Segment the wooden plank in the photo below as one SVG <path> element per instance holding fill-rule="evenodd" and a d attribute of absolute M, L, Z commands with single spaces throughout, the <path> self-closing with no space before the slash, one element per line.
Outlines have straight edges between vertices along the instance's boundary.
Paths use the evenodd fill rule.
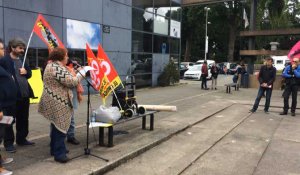
<path fill-rule="evenodd" d="M 245 56 L 249 56 L 264 55 L 271 55 L 282 56 L 287 55 L 289 51 L 287 50 L 277 50 L 273 51 L 269 50 L 240 50 L 240 55 Z"/>
<path fill-rule="evenodd" d="M 269 30 L 262 30 L 246 31 L 242 31 L 240 32 L 240 36 L 244 37 L 259 36 L 273 36 L 282 35 L 280 36 L 285 35 L 295 35 L 300 34 L 300 28 L 292 28 L 294 29 L 290 28 L 292 29 L 285 29 Z"/>

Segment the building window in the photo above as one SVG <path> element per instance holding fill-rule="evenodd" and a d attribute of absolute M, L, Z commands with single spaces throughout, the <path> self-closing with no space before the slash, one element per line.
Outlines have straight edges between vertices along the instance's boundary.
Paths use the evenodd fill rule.
<path fill-rule="evenodd" d="M 180 48 L 180 40 L 179 39 L 171 38 L 170 39 L 170 53 L 173 54 L 179 54 Z"/>
<path fill-rule="evenodd" d="M 153 8 L 153 0 L 132 0 L 132 6 L 135 7 L 147 10 L 150 10 L 150 8 Z"/>
<path fill-rule="evenodd" d="M 154 33 L 162 34 L 164 35 L 168 35 L 169 31 L 168 28 L 169 30 L 169 19 L 165 17 L 157 15 L 155 15 L 154 18 Z"/>
<path fill-rule="evenodd" d="M 132 26 L 134 30 L 138 30 L 142 31 L 153 32 L 153 14 L 145 11 L 133 8 L 132 11 Z"/>
<path fill-rule="evenodd" d="M 136 84 L 139 87 L 147 86 L 151 86 L 152 82 L 152 54 L 132 54 L 131 65 L 131 74 L 135 76 Z"/>
<path fill-rule="evenodd" d="M 152 35 L 150 34 L 138 32 L 133 31 L 132 34 L 132 51 L 135 52 L 152 52 Z"/>
<path fill-rule="evenodd" d="M 161 36 L 155 35 L 154 38 L 154 44 L 153 42 L 154 53 L 158 53 L 165 54 L 169 53 L 169 46 L 168 37 Z"/>
<path fill-rule="evenodd" d="M 132 54 L 131 65 L 131 74 L 139 74 L 152 73 L 152 54 Z"/>

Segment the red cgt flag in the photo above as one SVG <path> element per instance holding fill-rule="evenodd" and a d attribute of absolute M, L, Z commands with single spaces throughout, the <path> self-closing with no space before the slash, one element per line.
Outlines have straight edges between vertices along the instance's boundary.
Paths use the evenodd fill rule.
<path fill-rule="evenodd" d="M 101 71 L 103 71 L 107 77 L 109 84 L 113 89 L 117 88 L 120 84 L 122 84 L 120 77 L 119 78 L 118 74 L 113 65 L 104 51 L 100 44 L 98 46 L 98 53 L 97 58 L 100 59 L 101 63 L 100 65 L 101 69 Z"/>
<path fill-rule="evenodd" d="M 33 30 L 42 40 L 44 42 L 47 44 L 49 49 L 55 48 L 56 47 L 60 47 L 64 48 L 64 46 L 63 44 L 57 36 L 53 29 L 51 27 L 45 19 L 41 14 L 39 14 L 34 26 Z"/>
<path fill-rule="evenodd" d="M 94 88 L 99 91 L 101 83 L 101 80 L 103 76 L 103 72 L 101 72 L 100 67 L 100 62 L 96 57 L 93 52 L 90 48 L 88 44 L 86 44 L 86 48 L 88 64 L 90 66 L 95 69 L 93 70 L 91 70 L 90 73 L 93 85 Z"/>

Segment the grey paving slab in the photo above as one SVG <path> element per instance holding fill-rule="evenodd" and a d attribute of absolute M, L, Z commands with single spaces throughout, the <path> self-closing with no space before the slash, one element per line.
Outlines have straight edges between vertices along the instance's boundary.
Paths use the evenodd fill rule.
<path fill-rule="evenodd" d="M 17 168 L 14 174 L 25 174 L 25 172 L 31 173 L 38 172 L 41 167 L 48 168 L 47 171 L 39 174 L 49 174 L 47 173 L 56 174 L 61 173 L 66 171 L 69 174 L 78 174 L 82 170 L 90 170 L 88 172 L 94 172 L 111 165 L 127 157 L 138 155 L 142 150 L 142 152 L 154 146 L 171 135 L 188 127 L 192 124 L 214 114 L 215 112 L 223 109 L 231 105 L 230 103 L 219 102 L 214 109 L 203 107 L 203 105 L 196 105 L 192 108 L 187 109 L 183 111 L 169 115 L 167 120 L 165 119 L 157 120 L 155 126 L 155 130 L 151 132 L 141 130 L 141 120 L 138 124 L 134 122 L 126 124 L 129 125 L 133 124 L 133 128 L 127 131 L 129 134 L 115 137 L 115 146 L 111 148 L 98 147 L 94 145 L 92 150 L 95 155 L 102 156 L 111 160 L 107 163 L 100 160 L 95 161 L 93 157 L 92 159 L 82 157 L 74 160 L 69 163 L 64 167 L 56 164 L 50 156 L 46 153 L 49 148 L 47 144 L 50 140 L 44 142 L 43 148 L 37 147 L 43 150 L 43 155 L 48 155 L 48 157 L 41 157 L 36 163 L 32 163 L 30 167 L 26 166 L 12 166 L 12 168 Z M 69 168 L 77 164 L 81 164 L 79 171 L 69 171 Z M 71 147 L 72 155 L 78 154 L 83 151 Z M 84 132 L 82 127 L 78 132 L 82 133 L 80 137 L 84 137 Z M 197 109 L 202 107 L 201 113 L 195 113 L 196 108 Z M 121 125 L 116 127 L 118 129 L 122 129 L 126 126 Z M 190 114 L 183 118 L 183 113 Z M 28 154 L 32 153 L 34 151 L 27 151 Z M 31 155 L 36 158 L 39 158 L 37 155 Z M 16 159 L 22 161 L 17 155 Z M 21 150 L 21 153 L 25 153 L 25 150 Z M 36 154 L 40 153 L 42 152 L 37 150 Z"/>
<path fill-rule="evenodd" d="M 299 175 L 300 173 L 300 143 L 298 142 L 289 141 L 285 140 L 273 140 L 267 150 L 265 155 L 262 159 L 255 173 L 253 174 L 258 175 Z"/>
<path fill-rule="evenodd" d="M 195 125 L 189 129 L 175 136 L 169 140 L 154 148 L 149 151 L 116 169 L 108 173 L 109 175 L 124 174 L 177 174 L 183 170 L 201 154 L 207 150 L 225 135 L 243 119 L 247 117 L 247 115 L 239 115 L 246 107 L 239 105 L 234 105 L 200 123 Z M 214 127 L 210 127 L 212 122 L 214 123 Z M 231 110 L 235 107 L 237 107 L 237 110 Z M 218 117 L 222 115 L 223 117 Z"/>
<path fill-rule="evenodd" d="M 263 113 L 254 113 L 236 128 L 227 136 L 218 143 L 210 150 L 203 156 L 194 163 L 190 167 L 186 169 L 183 174 L 188 175 L 196 174 L 217 175 L 221 174 L 224 175 L 242 175 L 252 174 L 260 160 L 281 120 L 281 118 L 270 115 L 266 115 Z"/>

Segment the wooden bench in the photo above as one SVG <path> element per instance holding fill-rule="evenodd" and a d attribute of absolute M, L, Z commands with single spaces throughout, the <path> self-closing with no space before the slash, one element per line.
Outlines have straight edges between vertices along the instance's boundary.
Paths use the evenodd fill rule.
<path fill-rule="evenodd" d="M 230 84 L 225 84 L 226 88 L 226 93 L 231 93 L 231 87 L 234 87 L 236 92 L 237 91 L 239 90 L 239 87 L 237 83 L 228 83 Z"/>
<path fill-rule="evenodd" d="M 154 114 L 158 111 L 148 111 L 144 114 L 134 115 L 133 117 L 121 119 L 116 123 L 114 124 L 105 123 L 97 122 L 91 122 L 89 128 L 99 127 L 99 145 L 102 146 L 106 146 L 104 142 L 104 128 L 107 128 L 108 130 L 108 140 L 107 147 L 113 147 L 113 138 L 114 132 L 113 127 L 116 125 L 120 124 L 133 120 L 140 118 L 142 118 L 142 129 L 145 130 L 146 130 L 146 117 L 149 116 L 150 116 L 150 126 L 149 130 L 152 131 L 154 130 Z"/>

